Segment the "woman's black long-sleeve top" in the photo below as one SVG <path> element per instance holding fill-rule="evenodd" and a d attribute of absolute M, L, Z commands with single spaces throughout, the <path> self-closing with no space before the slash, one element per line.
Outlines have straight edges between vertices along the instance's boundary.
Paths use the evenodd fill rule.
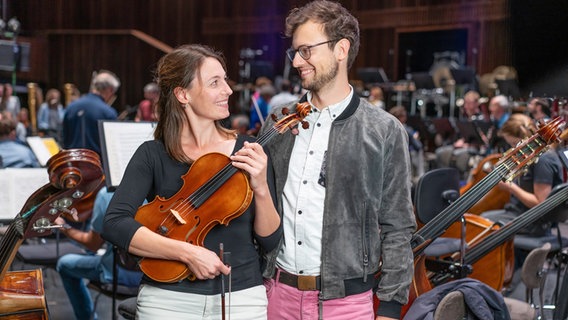
<path fill-rule="evenodd" d="M 136 231 L 142 226 L 139 222 L 133 219 L 139 207 L 146 199 L 149 203 L 157 196 L 167 199 L 176 194 L 182 187 L 184 182 L 181 177 L 189 171 L 190 165 L 173 160 L 168 154 L 162 142 L 154 140 L 143 143 L 134 154 L 129 163 L 119 186 L 116 191 L 107 211 L 104 223 L 103 238 L 123 249 L 128 249 L 131 240 Z M 282 225 L 271 235 L 267 237 L 258 236 L 254 231 L 254 199 L 248 209 L 240 216 L 230 221 L 228 226 L 220 225 L 215 226 L 207 235 L 204 241 L 205 247 L 215 252 L 219 252 L 219 244 L 223 242 L 225 252 L 230 252 L 230 259 L 225 262 L 231 265 L 232 290 L 236 291 L 262 284 L 261 265 L 261 252 L 273 250 L 282 236 Z M 177 283 L 159 283 L 145 276 L 142 281 L 164 289 L 201 294 L 220 294 L 221 287 L 219 277 L 212 280 L 183 280 Z M 275 199 L 274 192 L 273 171 L 269 160 L 267 177 L 273 199 Z M 233 153 L 242 148 L 244 141 L 254 141 L 252 137 L 238 136 Z"/>

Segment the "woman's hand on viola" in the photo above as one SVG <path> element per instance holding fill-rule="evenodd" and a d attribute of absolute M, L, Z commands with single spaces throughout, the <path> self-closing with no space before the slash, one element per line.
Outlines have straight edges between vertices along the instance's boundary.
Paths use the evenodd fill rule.
<path fill-rule="evenodd" d="M 222 262 L 217 254 L 206 248 L 189 244 L 191 258 L 185 262 L 193 274 L 200 280 L 213 279 L 221 274 L 230 275 L 231 268 Z"/>
<path fill-rule="evenodd" d="M 235 167 L 246 171 L 249 175 L 251 188 L 256 192 L 261 188 L 267 188 L 266 174 L 267 166 L 267 156 L 260 144 L 256 143 L 250 143 L 245 141 L 243 147 L 230 157 Z"/>

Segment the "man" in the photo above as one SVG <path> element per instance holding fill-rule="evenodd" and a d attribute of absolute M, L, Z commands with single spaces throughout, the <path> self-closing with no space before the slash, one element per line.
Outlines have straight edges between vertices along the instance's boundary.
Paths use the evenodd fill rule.
<path fill-rule="evenodd" d="M 490 119 L 495 125 L 497 129 L 500 129 L 503 125 L 509 118 L 510 114 L 509 109 L 509 102 L 507 98 L 503 95 L 499 95 L 492 97 L 489 103 Z"/>
<path fill-rule="evenodd" d="M 546 99 L 540 98 L 532 98 L 527 105 L 528 111 L 533 120 L 537 123 L 542 120 L 546 122 L 546 121 L 550 120 L 551 113 L 550 108 L 550 103 Z"/>
<path fill-rule="evenodd" d="M 89 230 L 85 231 L 68 227 L 61 229 L 64 235 L 85 247 L 92 254 L 67 254 L 59 258 L 56 269 L 60 274 L 66 292 L 73 308 L 76 319 L 92 319 L 94 308 L 90 293 L 84 281 L 86 279 L 103 283 L 112 283 L 113 258 L 112 245 L 108 242 L 104 255 L 94 255 L 105 243 L 101 236 L 103 225 L 104 216 L 109 203 L 112 198 L 113 194 L 104 187 L 96 194 Z M 127 286 L 137 286 L 142 276 L 140 271 L 128 270 L 118 267 L 118 283 Z M 56 224 L 67 226 L 66 221 L 59 216 L 55 221 Z"/>
<path fill-rule="evenodd" d="M 267 148 L 274 166 L 278 209 L 283 213 L 284 238 L 277 249 L 266 254 L 265 283 L 268 295 L 268 319 L 374 319 L 372 293 L 375 288 L 380 302 L 375 319 L 398 319 L 402 305 L 406 304 L 413 271 L 413 255 L 409 241 L 416 226 L 410 196 L 411 171 L 408 148 L 408 136 L 400 121 L 382 109 L 374 106 L 358 96 L 348 82 L 348 72 L 357 54 L 359 46 L 359 22 L 340 4 L 329 1 L 314 1 L 300 8 L 292 10 L 286 20 L 286 35 L 292 37 L 292 47 L 286 52 L 301 77 L 302 85 L 309 92 L 299 100 L 308 101 L 313 109 L 305 119 L 310 127 L 294 129 L 297 136 L 288 131 L 274 138 Z M 275 124 L 270 116 L 262 129 L 266 132 Z M 294 113 L 296 106 L 289 103 L 288 108 Z"/>
<path fill-rule="evenodd" d="M 157 103 L 159 98 L 159 86 L 155 83 L 152 82 L 145 85 L 143 90 L 144 94 L 144 99 L 139 103 L 137 113 L 135 117 L 135 121 L 150 121 L 155 122 L 158 118 L 156 112 Z"/>
<path fill-rule="evenodd" d="M 469 90 L 464 96 L 463 101 L 464 99 L 463 110 L 463 117 L 467 120 L 485 120 L 484 116 L 480 109 L 480 96 L 478 92 L 473 90 Z"/>
<path fill-rule="evenodd" d="M 498 130 L 502 128 L 505 122 L 509 119 L 510 115 L 510 110 L 508 98 L 503 95 L 498 95 L 491 98 L 488 106 L 490 114 L 490 119 L 492 123 L 492 126 L 489 130 L 487 135 L 489 139 L 489 147 L 487 151 L 488 154 L 491 153 L 503 152 L 507 150 L 511 147 L 503 138 L 497 134 Z"/>
<path fill-rule="evenodd" d="M 16 134 L 16 122 L 12 117 L 11 112 L 5 111 L 0 114 L 0 157 L 2 160 L 2 164 L 0 168 L 25 168 L 40 167 L 39 163 L 32 151 L 28 146 L 17 141 Z"/>
<path fill-rule="evenodd" d="M 112 73 L 108 71 L 102 71 L 95 75 L 91 83 L 90 93 L 85 95 L 71 103 L 66 109 L 63 124 L 63 144 L 65 149 L 80 148 L 84 148 L 92 150 L 96 152 L 100 155 L 101 151 L 98 127 L 98 120 L 113 120 L 117 118 L 117 111 L 110 106 L 120 85 L 119 79 Z"/>

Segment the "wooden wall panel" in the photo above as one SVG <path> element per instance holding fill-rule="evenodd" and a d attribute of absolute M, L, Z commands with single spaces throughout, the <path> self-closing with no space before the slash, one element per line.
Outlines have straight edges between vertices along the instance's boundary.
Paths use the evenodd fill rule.
<path fill-rule="evenodd" d="M 197 42 L 208 44 L 224 52 L 227 59 L 230 78 L 239 81 L 240 50 L 244 48 L 262 49 L 264 54 L 258 58 L 272 62 L 277 73 L 281 73 L 286 64 L 284 52 L 291 40 L 282 38 L 284 18 L 291 7 L 304 4 L 308 0 L 244 0 L 240 1 L 216 0 L 203 1 L 199 0 L 102 0 L 92 1 L 70 0 L 10 0 L 8 4 L 8 15 L 18 17 L 22 24 L 23 36 L 37 40 L 39 45 L 34 46 L 34 70 L 18 77 L 23 80 L 39 82 L 48 87 L 61 87 L 64 82 L 75 82 L 83 92 L 87 90 L 91 72 L 101 68 L 107 68 L 117 73 L 123 83 L 117 108 L 135 104 L 142 98 L 142 86 L 151 79 L 150 72 L 163 52 L 131 36 L 123 35 L 71 35 L 58 32 L 64 30 L 139 30 L 173 47 L 186 43 Z M 359 18 L 361 23 L 362 47 L 350 76 L 355 77 L 356 67 L 381 66 L 393 80 L 398 71 L 392 68 L 397 65 L 393 58 L 398 56 L 397 35 L 402 30 L 430 30 L 434 28 L 448 29 L 467 26 L 471 32 L 467 50 L 477 49 L 479 53 L 477 63 L 478 71 L 486 72 L 501 64 L 511 64 L 511 41 L 508 29 L 508 0 L 344 0 L 340 1 Z"/>

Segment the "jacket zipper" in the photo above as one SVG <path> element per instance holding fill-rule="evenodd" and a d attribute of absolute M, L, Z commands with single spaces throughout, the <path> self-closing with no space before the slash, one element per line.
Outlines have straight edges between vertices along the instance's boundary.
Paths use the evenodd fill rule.
<path fill-rule="evenodd" d="M 366 202 L 363 203 L 364 220 L 362 224 L 362 236 L 363 258 L 363 282 L 367 283 L 367 276 L 368 272 L 367 271 L 369 263 L 368 245 L 369 239 L 368 224 L 369 214 L 366 209 Z"/>

